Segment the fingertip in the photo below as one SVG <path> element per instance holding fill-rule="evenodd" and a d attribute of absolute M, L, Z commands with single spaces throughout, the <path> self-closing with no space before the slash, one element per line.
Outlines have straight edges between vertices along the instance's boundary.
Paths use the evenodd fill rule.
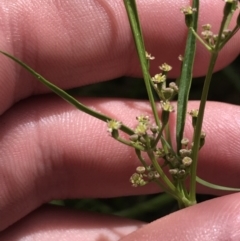
<path fill-rule="evenodd" d="M 0 233 L 0 237 L 1 241 L 18 240 L 32 240 L 36 241 L 49 240 L 79 241 L 92 240 L 101 240 L 116 241 L 143 226 L 142 222 L 108 215 L 93 213 L 82 212 L 78 210 L 68 209 L 51 205 L 45 205 L 29 214 L 7 229 Z"/>
<path fill-rule="evenodd" d="M 147 225 L 126 237 L 126 238 L 121 239 L 125 241 L 130 240 L 159 240 L 159 236 L 163 240 L 176 240 L 181 241 L 204 240 L 209 240 L 213 241 L 222 240 L 239 240 L 240 236 L 239 227 L 240 223 L 239 215 L 240 207 L 239 203 L 240 193 L 230 195 L 210 200 L 179 211 L 166 216 Z"/>

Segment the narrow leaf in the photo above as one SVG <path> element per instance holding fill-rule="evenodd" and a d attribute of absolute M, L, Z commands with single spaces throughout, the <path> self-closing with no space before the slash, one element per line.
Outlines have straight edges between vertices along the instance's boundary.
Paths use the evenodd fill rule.
<path fill-rule="evenodd" d="M 183 137 L 183 133 L 184 131 L 186 114 L 187 110 L 187 106 L 189 95 L 192 79 L 193 64 L 194 62 L 196 47 L 196 39 L 193 33 L 189 27 L 188 33 L 184 56 L 183 58 L 182 69 L 179 84 L 178 102 L 177 105 L 177 127 L 176 132 L 177 150 L 179 151 L 181 148 L 181 141 Z M 193 22 L 192 27 L 196 32 L 197 30 L 198 15 L 199 9 L 199 0 L 195 0 L 193 1 L 193 5 L 192 7 L 198 9 L 196 10 L 198 11 L 193 13 Z"/>

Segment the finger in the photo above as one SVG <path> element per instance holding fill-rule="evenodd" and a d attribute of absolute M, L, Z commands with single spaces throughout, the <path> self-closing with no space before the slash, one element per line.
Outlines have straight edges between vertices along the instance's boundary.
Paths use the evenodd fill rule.
<path fill-rule="evenodd" d="M 1 217 L 0 224 L 0 229 L 2 229 L 31 211 L 40 205 L 53 199 L 96 197 L 112 197 L 126 195 L 134 195 L 142 193 L 152 193 L 160 190 L 155 184 L 140 188 L 132 188 L 129 182 L 129 177 L 134 173 L 135 168 L 141 164 L 137 159 L 133 149 L 115 141 L 107 133 L 106 124 L 71 107 L 66 103 L 54 97 L 36 97 L 18 104 L 15 108 L 3 115 L 0 121 L 1 144 L 0 151 L 1 156 L 0 169 L 0 196 L 3 197 L 0 202 Z M 200 153 L 199 176 L 208 181 L 221 185 L 240 187 L 239 176 L 240 166 L 238 160 L 240 152 L 239 147 L 240 109 L 236 106 L 220 103 L 209 102 L 207 106 L 205 123 L 203 129 L 207 134 L 206 144 Z M 137 124 L 135 118 L 141 114 L 147 114 L 151 117 L 149 103 L 133 101 L 100 99 L 81 99 L 84 104 L 123 122 L 133 128 Z M 192 129 L 189 117 L 186 129 L 186 136 L 191 137 Z M 211 189 L 201 188 L 200 192 L 215 194 L 221 194 Z M 192 102 L 188 109 L 197 108 L 197 102 Z M 170 125 L 174 125 L 174 113 Z"/>
<path fill-rule="evenodd" d="M 126 237 L 121 239 L 122 241 L 133 240 L 159 240 L 159 236 L 163 240 L 177 240 L 181 241 L 204 240 L 209 240 L 213 241 L 222 240 L 240 240 L 239 225 L 240 225 L 239 216 L 240 207 L 239 204 L 240 193 L 237 194 L 229 195 L 211 200 L 174 213 L 147 225 Z"/>
<path fill-rule="evenodd" d="M 143 226 L 142 222 L 111 216 L 89 213 L 80 212 L 76 210 L 68 210 L 60 207 L 44 206 L 35 211 L 29 215 L 6 230 L 0 233 L 0 241 L 17 240 L 32 240 L 36 241 L 55 240 L 73 241 L 75 240 L 79 241 L 92 240 L 106 240 L 111 241 L 118 240 L 139 228 Z"/>
<path fill-rule="evenodd" d="M 39 2 L 33 1 L 15 1 L 3 0 L 0 4 L 1 25 L 0 32 L 0 49 L 10 52 L 28 64 L 34 69 L 52 82 L 63 88 L 70 88 L 95 82 L 112 79 L 120 76 L 127 75 L 139 76 L 141 72 L 124 5 L 122 0 L 84 1 L 43 1 Z M 147 50 L 157 58 L 152 64 L 152 74 L 159 72 L 157 66 L 165 62 L 173 66 L 173 77 L 179 73 L 180 65 L 177 57 L 184 52 L 184 44 L 187 32 L 183 15 L 180 11 L 181 6 L 189 5 L 189 1 L 169 1 L 165 2 L 150 0 L 137 2 L 142 22 Z M 1 86 L 0 105 L 1 114 L 15 102 L 31 95 L 48 91 L 23 69 L 4 56 L 0 56 L 0 82 Z M 200 24 L 211 23 L 215 32 L 220 24 L 222 16 L 222 10 L 224 2 L 204 0 L 201 4 Z M 227 46 L 220 56 L 216 69 L 220 69 L 234 59 L 239 53 L 240 49 L 239 45 L 240 35 L 238 34 Z M 205 74 L 209 59 L 209 53 L 201 46 L 196 55 L 195 74 L 196 76 Z"/>

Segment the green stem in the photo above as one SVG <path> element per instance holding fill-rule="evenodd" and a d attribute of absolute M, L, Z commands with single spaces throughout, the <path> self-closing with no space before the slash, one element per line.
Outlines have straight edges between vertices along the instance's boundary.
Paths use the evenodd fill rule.
<path fill-rule="evenodd" d="M 162 137 L 163 131 L 166 125 L 162 125 L 160 130 L 153 144 L 152 148 L 155 148 L 157 145 L 161 137 Z M 164 145 L 163 142 L 162 145 Z"/>
<path fill-rule="evenodd" d="M 179 199 L 180 199 L 175 191 L 170 190 L 168 186 L 168 184 L 167 186 L 165 182 L 163 185 L 160 181 L 161 180 L 155 179 L 153 180 L 158 184 L 161 189 L 173 197 L 178 200 Z M 135 149 L 135 151 L 140 161 L 145 168 L 147 168 L 148 165 L 147 164 L 143 158 L 141 154 L 141 151 L 137 149 Z M 150 158 L 150 155 L 149 156 Z"/>
<path fill-rule="evenodd" d="M 36 72 L 30 67 L 15 57 L 3 51 L 0 51 L 2 54 L 10 58 L 24 68 L 35 77 L 43 84 L 53 91 L 54 93 L 58 95 L 66 101 L 77 108 L 78 109 L 85 113 L 105 122 L 112 120 L 113 119 L 109 117 L 93 110 L 84 105 L 77 100 L 66 92 L 50 82 L 42 76 Z M 128 127 L 124 125 L 122 125 L 120 129 L 124 132 L 130 135 L 134 134 L 134 131 Z"/>
<path fill-rule="evenodd" d="M 170 180 L 166 175 L 158 163 L 154 154 L 152 150 L 148 150 L 150 151 L 147 151 L 147 153 L 155 169 L 159 174 L 161 178 L 165 183 L 170 190 L 172 192 L 177 194 L 178 192 L 178 191 L 171 181 Z"/>
<path fill-rule="evenodd" d="M 232 3 L 232 8 L 231 12 L 227 15 L 226 20 L 224 22 L 224 27 L 223 25 L 224 29 L 227 29 L 229 26 L 232 18 L 235 11 L 236 10 L 238 9 L 238 3 L 236 2 L 234 3 Z"/>
<path fill-rule="evenodd" d="M 205 80 L 201 98 L 201 100 L 198 114 L 196 126 L 194 130 L 194 136 L 193 140 L 194 144 L 192 151 L 192 159 L 193 161 L 190 170 L 190 192 L 189 194 L 191 202 L 196 202 L 196 189 L 197 167 L 198 155 L 200 143 L 200 137 L 202 129 L 202 126 L 205 108 L 208 94 L 212 76 L 218 55 L 221 48 L 222 39 L 221 38 L 223 32 L 227 25 L 229 21 L 230 17 L 232 17 L 232 12 L 227 14 L 225 12 L 224 14 L 218 34 L 218 38 L 215 46 L 213 50 L 212 48 L 210 62 Z"/>
<path fill-rule="evenodd" d="M 230 39 L 239 31 L 240 27 L 236 25 L 234 29 L 232 31 L 223 41 L 223 42 L 220 43 L 219 49 L 221 50 Z"/>
<path fill-rule="evenodd" d="M 138 15 L 137 10 L 136 4 L 135 0 L 124 0 L 125 8 L 126 8 L 130 24 L 134 38 L 135 43 L 140 61 L 141 66 L 144 80 L 147 91 L 148 96 L 151 106 L 156 124 L 160 127 L 160 122 L 157 111 L 152 91 L 149 77 L 149 73 L 148 69 L 149 69 L 147 60 L 146 59 L 146 52 L 145 50 L 143 37 Z"/>
<path fill-rule="evenodd" d="M 190 27 L 191 30 L 194 35 L 203 45 L 208 51 L 211 51 L 213 49 L 202 39 L 192 27 Z"/>
<path fill-rule="evenodd" d="M 126 145 L 134 148 L 140 151 L 145 151 L 145 148 L 139 145 L 137 145 L 120 137 L 118 135 L 117 137 L 113 136 L 113 138 L 121 143 L 125 144 Z"/>
<path fill-rule="evenodd" d="M 228 19 L 228 15 L 224 15 L 221 23 L 220 29 L 218 35 L 218 37 L 215 48 L 211 51 L 219 53 L 217 52 L 221 51 L 219 49 L 219 47 L 222 41 L 221 35 L 222 37 L 223 32 L 225 29 L 226 23 Z"/>
<path fill-rule="evenodd" d="M 180 197 L 179 196 L 177 192 L 175 191 L 170 190 L 166 185 L 166 183 L 163 184 L 159 179 L 154 179 L 154 182 L 166 193 L 170 195 L 177 200 L 181 202 L 182 198 Z"/>
<path fill-rule="evenodd" d="M 172 144 L 171 136 L 169 122 L 166 124 L 165 133 L 166 139 L 171 148 L 172 149 L 173 149 Z"/>
<path fill-rule="evenodd" d="M 196 202 L 196 183 L 197 169 L 198 151 L 199 153 L 200 137 L 201 133 L 204 114 L 208 93 L 214 68 L 218 55 L 218 53 L 212 53 L 209 66 L 205 80 L 202 94 L 201 99 L 196 125 L 194 133 L 194 140 L 193 138 L 194 145 L 192 151 L 192 159 L 193 161 L 190 170 L 190 176 L 191 174 L 190 181 L 190 199 L 192 203 Z"/>
<path fill-rule="evenodd" d="M 186 185 L 184 184 L 184 180 L 176 180 L 177 184 L 176 185 L 177 188 L 181 194 L 182 198 L 179 200 L 178 199 L 178 203 L 179 209 L 181 209 L 192 205 L 194 204 L 189 201 L 189 199 L 188 194 L 186 189 Z"/>
<path fill-rule="evenodd" d="M 135 149 L 135 152 L 140 161 L 145 168 L 147 168 L 147 164 L 141 154 L 141 151 L 139 149 Z"/>

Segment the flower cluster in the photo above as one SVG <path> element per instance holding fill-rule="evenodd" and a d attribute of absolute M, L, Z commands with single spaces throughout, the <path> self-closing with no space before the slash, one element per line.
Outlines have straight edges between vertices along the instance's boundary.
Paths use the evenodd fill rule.
<path fill-rule="evenodd" d="M 138 123 L 134 131 L 134 134 L 129 137 L 130 141 L 134 144 L 140 145 L 146 149 L 148 148 L 154 143 L 156 136 L 159 132 L 159 127 L 154 124 L 152 124 L 151 125 L 149 116 L 145 115 L 141 115 L 137 117 L 136 118 L 138 122 Z"/>
<path fill-rule="evenodd" d="M 150 182 L 160 178 L 160 176 L 158 172 L 156 171 L 152 165 L 150 165 L 146 167 L 142 166 L 138 166 L 136 169 L 136 171 L 130 178 L 130 182 L 131 182 L 133 187 L 143 186 Z"/>
<path fill-rule="evenodd" d="M 167 102 L 173 98 L 178 92 L 178 87 L 175 82 L 171 82 L 167 88 L 166 84 L 167 76 L 168 72 L 172 70 L 172 67 L 166 63 L 164 63 L 158 68 L 163 72 L 154 75 L 151 79 L 151 80 L 156 92 L 158 95 L 161 101 L 166 102 Z"/>
<path fill-rule="evenodd" d="M 214 34 L 211 30 L 211 27 L 213 27 L 209 24 L 204 24 L 206 25 L 202 25 L 202 30 L 201 35 L 204 41 L 213 49 L 216 45 L 217 42 L 219 38 L 218 34 Z M 230 35 L 232 31 L 228 29 L 224 29 L 220 37 L 220 41 L 222 42 L 223 41 Z"/>
<path fill-rule="evenodd" d="M 108 121 L 107 122 L 107 130 L 110 134 L 111 133 L 115 130 L 119 130 L 121 127 L 122 123 L 119 121 L 114 120 L 110 120 Z"/>
<path fill-rule="evenodd" d="M 191 155 L 192 151 L 190 147 L 189 149 L 189 141 L 187 138 L 183 138 L 181 142 L 182 144 L 182 149 L 179 150 L 179 154 L 177 155 L 168 154 L 166 157 L 166 159 L 170 167 L 169 172 L 174 178 L 186 178 L 189 173 L 189 169 L 192 163 L 192 160 Z"/>

